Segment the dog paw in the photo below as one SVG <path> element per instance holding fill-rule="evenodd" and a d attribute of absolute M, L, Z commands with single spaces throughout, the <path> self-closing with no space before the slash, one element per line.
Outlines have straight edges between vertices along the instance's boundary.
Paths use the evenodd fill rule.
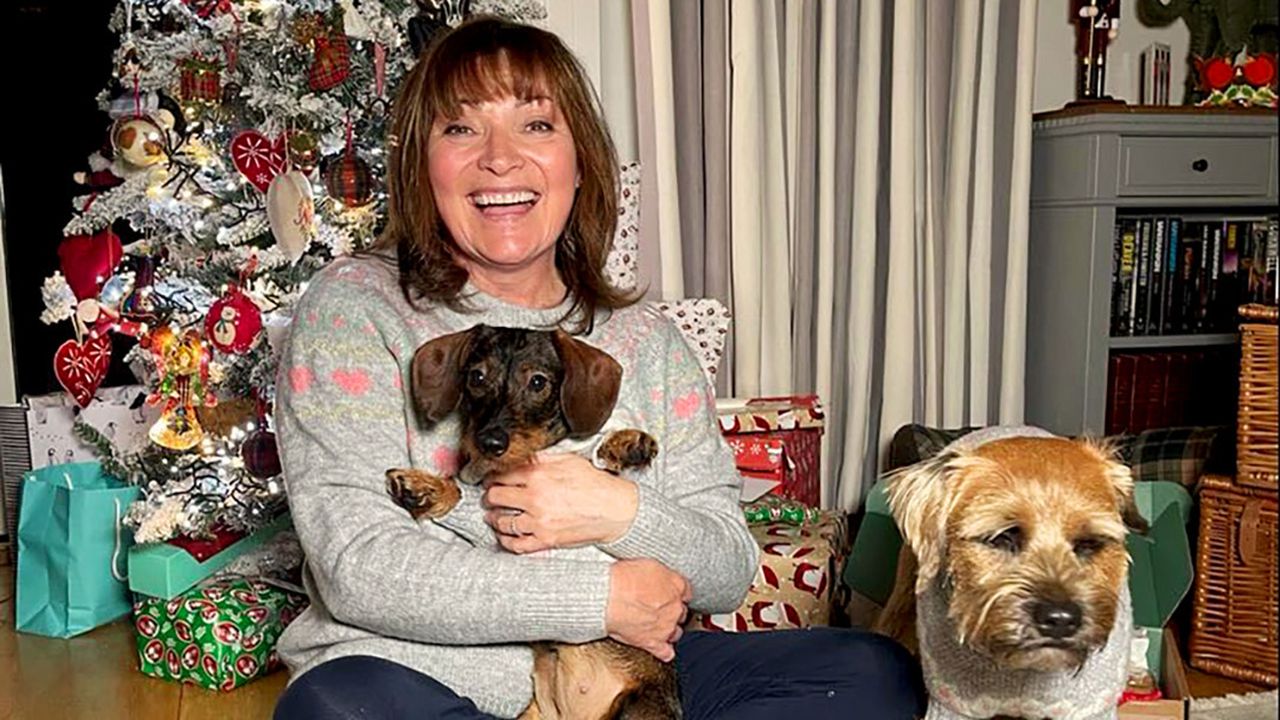
<path fill-rule="evenodd" d="M 455 507 L 462 497 L 456 482 L 451 478 L 443 478 L 417 469 L 391 469 L 386 472 L 388 493 L 397 504 L 409 511 L 415 519 L 427 518 L 436 519 L 444 516 Z"/>
<path fill-rule="evenodd" d="M 658 454 L 658 448 L 656 440 L 642 430 L 628 429 L 614 432 L 603 441 L 597 454 L 608 470 L 615 473 L 628 468 L 646 468 Z"/>

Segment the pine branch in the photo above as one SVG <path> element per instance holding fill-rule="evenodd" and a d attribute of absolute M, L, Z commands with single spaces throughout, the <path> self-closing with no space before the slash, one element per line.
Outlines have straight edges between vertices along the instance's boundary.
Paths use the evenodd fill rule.
<path fill-rule="evenodd" d="M 85 421 L 81 417 L 77 417 L 73 424 L 73 434 L 80 440 L 91 447 L 94 453 L 99 459 L 106 473 L 126 481 L 129 479 L 130 474 L 125 464 L 121 462 L 118 456 L 118 451 L 113 442 L 101 432 Z"/>

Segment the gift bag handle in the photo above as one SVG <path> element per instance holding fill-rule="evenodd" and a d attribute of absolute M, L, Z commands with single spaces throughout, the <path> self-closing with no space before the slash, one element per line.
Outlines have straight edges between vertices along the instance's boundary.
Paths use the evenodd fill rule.
<path fill-rule="evenodd" d="M 127 567 L 125 573 L 120 573 L 117 568 L 122 547 L 121 536 L 121 507 L 119 498 L 113 498 L 113 502 L 115 507 L 115 538 L 114 547 L 111 559 L 111 574 L 116 581 L 123 583 L 127 582 Z"/>

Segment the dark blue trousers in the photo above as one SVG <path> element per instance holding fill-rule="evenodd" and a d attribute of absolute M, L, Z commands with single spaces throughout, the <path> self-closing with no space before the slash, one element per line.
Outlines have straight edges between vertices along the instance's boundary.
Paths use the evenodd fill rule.
<path fill-rule="evenodd" d="M 676 660 L 686 720 L 910 720 L 925 713 L 925 696 L 918 663 L 900 646 L 884 637 L 853 630 L 819 628 L 761 633 L 688 632 L 678 643 Z M 345 657 L 316 666 L 292 683 L 277 705 L 274 720 L 325 720 L 418 718 L 436 720 L 487 720 L 490 716 L 430 677 L 389 661 L 370 657 Z"/>

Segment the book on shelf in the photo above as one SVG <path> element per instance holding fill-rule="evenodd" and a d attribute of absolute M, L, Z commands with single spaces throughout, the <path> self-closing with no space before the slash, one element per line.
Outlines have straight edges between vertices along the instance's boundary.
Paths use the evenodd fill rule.
<path fill-rule="evenodd" d="M 1109 435 L 1138 433 L 1149 429 L 1195 425 L 1212 425 L 1229 423 L 1233 417 L 1235 396 L 1235 379 L 1238 373 L 1234 345 L 1214 349 L 1177 349 L 1131 352 L 1113 352 L 1109 358 L 1105 431 Z"/>
<path fill-rule="evenodd" d="M 1202 214 L 1185 216 L 1120 216 L 1113 231 L 1110 328 L 1112 336 L 1149 336 L 1233 332 L 1237 324 L 1236 311 L 1240 304 L 1255 302 L 1277 304 L 1280 299 L 1276 275 L 1280 250 L 1280 225 L 1276 217 L 1213 217 Z"/>

